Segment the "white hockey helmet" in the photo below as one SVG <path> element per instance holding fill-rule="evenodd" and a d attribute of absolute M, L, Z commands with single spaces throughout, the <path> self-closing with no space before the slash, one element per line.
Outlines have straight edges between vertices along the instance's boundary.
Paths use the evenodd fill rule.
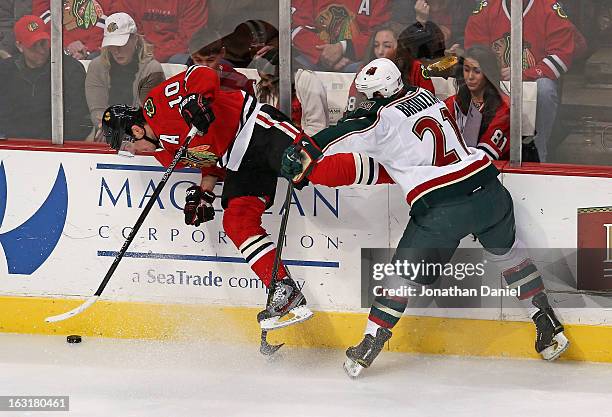
<path fill-rule="evenodd" d="M 368 99 L 372 99 L 377 92 L 386 98 L 392 96 L 402 90 L 403 85 L 401 72 L 393 62 L 386 58 L 378 58 L 367 64 L 357 75 L 355 81 L 355 85 L 358 91 L 366 95 Z"/>

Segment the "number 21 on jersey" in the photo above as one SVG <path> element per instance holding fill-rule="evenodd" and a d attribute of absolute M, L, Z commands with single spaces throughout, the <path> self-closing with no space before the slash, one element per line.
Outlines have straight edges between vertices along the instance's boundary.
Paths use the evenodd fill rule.
<path fill-rule="evenodd" d="M 423 142 L 426 132 L 430 132 L 433 137 L 434 145 L 432 165 L 437 166 L 445 166 L 453 164 L 460 161 L 461 159 L 454 145 L 450 147 L 441 122 L 437 119 L 431 116 L 422 116 L 413 126 L 413 133 Z M 458 143 L 468 155 L 471 153 L 467 148 L 459 129 L 455 121 L 446 107 L 442 107 L 440 111 L 443 123 L 449 123 L 453 129 Z"/>

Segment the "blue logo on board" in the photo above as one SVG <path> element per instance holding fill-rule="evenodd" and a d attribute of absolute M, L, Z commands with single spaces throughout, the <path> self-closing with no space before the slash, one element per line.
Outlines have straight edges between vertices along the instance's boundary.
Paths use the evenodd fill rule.
<path fill-rule="evenodd" d="M 0 244 L 6 257 L 9 274 L 16 274 L 29 275 L 35 272 L 48 259 L 58 243 L 66 222 L 68 202 L 68 192 L 66 179 L 63 167 L 61 164 L 54 184 L 47 198 L 38 210 L 26 221 L 12 230 L 0 234 Z M 0 161 L 0 228 L 6 213 L 8 190 L 4 164 Z"/>

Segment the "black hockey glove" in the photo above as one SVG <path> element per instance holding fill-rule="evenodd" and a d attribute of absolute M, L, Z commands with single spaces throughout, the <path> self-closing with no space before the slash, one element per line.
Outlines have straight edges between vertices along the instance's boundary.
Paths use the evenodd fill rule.
<path fill-rule="evenodd" d="M 209 221 L 214 218 L 215 212 L 212 204 L 216 196 L 211 191 L 203 191 L 200 186 L 191 186 L 186 191 L 185 205 L 183 210 L 185 217 L 185 224 L 190 225 L 199 226 L 201 223 Z"/>
<path fill-rule="evenodd" d="M 281 161 L 281 175 L 293 182 L 295 187 L 299 189 L 303 188 L 308 182 L 307 177 L 314 167 L 315 162 L 322 156 L 322 152 L 316 143 L 308 135 L 302 134 L 295 140 L 294 144 L 287 148 L 284 152 Z"/>
<path fill-rule="evenodd" d="M 215 119 L 212 109 L 204 96 L 200 94 L 190 94 L 180 102 L 179 108 L 181 115 L 189 126 L 195 126 L 203 134 L 207 133 L 209 127 Z"/>

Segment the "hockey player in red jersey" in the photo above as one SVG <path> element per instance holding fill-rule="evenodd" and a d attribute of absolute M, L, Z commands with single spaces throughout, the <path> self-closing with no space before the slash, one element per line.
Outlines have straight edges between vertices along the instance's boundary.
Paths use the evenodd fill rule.
<path fill-rule="evenodd" d="M 390 17 L 390 0 L 293 0 L 292 5 L 293 14 L 292 19 L 293 26 L 292 37 L 297 54 L 296 59 L 306 69 L 317 70 L 356 71 L 349 64 L 358 62 L 363 59 L 373 28 L 389 21 Z"/>
<path fill-rule="evenodd" d="M 256 275 L 269 287 L 275 254 L 275 245 L 262 225 L 262 214 L 273 205 L 282 152 L 302 134 L 290 124 L 288 118 L 271 106 L 258 103 L 256 99 L 243 91 L 227 91 L 221 89 L 217 72 L 209 67 L 192 66 L 188 70 L 169 79 L 152 90 L 145 101 L 142 109 L 121 105 L 111 106 L 103 115 L 103 127 L 107 141 L 114 149 L 120 149 L 124 141 L 139 150 L 157 150 L 154 155 L 162 165 L 168 166 L 183 143 L 191 126 L 197 127 L 202 134 L 195 137 L 181 162 L 185 165 L 202 169 L 202 182 L 187 189 L 184 211 L 186 224 L 197 226 L 214 218 L 215 212 L 212 205 L 215 198 L 213 189 L 218 179 L 225 179 L 220 203 L 224 209 L 223 228 Z M 281 262 L 272 302 L 260 324 L 264 330 L 282 327 L 305 320 L 312 315 L 300 290 Z"/>
<path fill-rule="evenodd" d="M 383 58 L 372 61 L 357 75 L 356 86 L 368 99 L 358 109 L 341 120 L 337 126 L 325 129 L 311 138 L 304 136 L 284 152 L 282 174 L 300 184 L 305 178 L 320 184 L 339 185 L 353 180 L 343 171 L 325 161 L 345 152 L 362 152 L 379 161 L 392 181 L 400 186 L 411 209 L 410 218 L 392 261 L 415 265 L 421 263 L 443 265 L 449 262 L 461 239 L 471 234 L 477 237 L 493 261 L 503 268 L 503 276 L 509 288 L 519 288 L 519 299 L 536 325 L 536 350 L 546 360 L 555 360 L 569 345 L 562 326 L 548 302 L 542 278 L 516 233 L 512 198 L 497 178 L 499 173 L 482 150 L 466 146 L 455 122 L 445 105 L 429 91 L 412 86 L 404 87 L 401 73 L 391 60 Z M 376 297 L 371 309 L 363 340 L 356 346 L 348 348 L 345 369 L 350 376 L 355 377 L 365 368 L 369 367 L 392 335 L 391 330 L 400 319 L 408 303 L 408 297 L 384 293 Z M 395 289 L 397 285 L 416 288 L 434 283 L 439 276 L 420 271 L 407 276 L 399 274 L 388 277 Z"/>

